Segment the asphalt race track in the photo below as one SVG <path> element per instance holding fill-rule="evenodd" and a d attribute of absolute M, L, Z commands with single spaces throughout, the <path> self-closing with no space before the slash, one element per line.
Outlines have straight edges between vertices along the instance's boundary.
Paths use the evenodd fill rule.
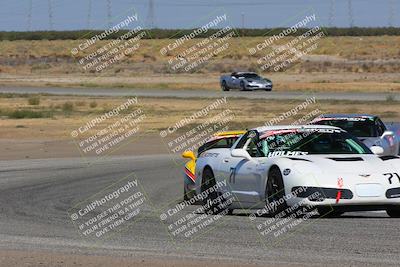
<path fill-rule="evenodd" d="M 316 93 L 312 92 L 285 92 L 277 91 L 267 92 L 263 91 L 245 92 L 235 90 L 227 92 L 219 91 L 189 90 L 146 89 L 128 89 L 106 88 L 78 88 L 26 87 L 12 87 L 2 86 L 0 89 L 0 93 L 31 94 L 73 95 L 86 96 L 128 96 L 153 97 L 202 98 L 216 98 L 225 96 L 233 98 L 262 99 L 297 99 L 302 100 L 312 96 L 314 96 L 319 100 L 339 100 L 362 101 L 385 101 L 390 96 L 391 99 L 400 101 L 400 93 L 363 93 L 341 92 L 337 93 L 333 92 Z"/>
<path fill-rule="evenodd" d="M 94 161 L 89 166 L 79 158 L 6 161 L 0 162 L 0 247 L 6 249 L 16 249 L 21 250 L 40 249 L 58 252 L 78 251 L 84 253 L 115 255 L 124 253 L 154 255 L 162 257 L 213 259 L 223 259 L 271 265 L 305 265 L 326 266 L 328 261 L 330 266 L 398 266 L 400 261 L 399 245 L 400 233 L 400 219 L 387 218 L 386 213 L 378 212 L 345 214 L 342 218 L 332 219 L 324 219 L 310 218 L 306 227 L 298 227 L 278 241 L 261 236 L 244 212 L 224 216 L 206 232 L 193 241 L 181 240 L 172 240 L 160 218 L 160 213 L 168 202 L 180 200 L 182 192 L 182 181 L 181 168 L 170 155 L 110 157 Z M 118 232 L 106 239 L 101 238 L 93 240 L 80 235 L 68 215 L 68 210 L 74 205 L 96 193 L 123 177 L 133 173 L 146 192 L 151 204 L 145 204 L 142 211 L 142 220 L 131 224 L 123 231 Z M 267 218 L 258 216 L 254 222 L 263 223 Z"/>

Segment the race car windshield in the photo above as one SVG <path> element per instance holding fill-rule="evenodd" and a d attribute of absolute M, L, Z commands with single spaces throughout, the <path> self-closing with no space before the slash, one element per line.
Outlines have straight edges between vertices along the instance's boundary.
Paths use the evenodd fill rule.
<path fill-rule="evenodd" d="M 256 74 L 250 73 L 246 73 L 244 74 L 240 74 L 239 77 L 242 77 L 248 79 L 261 79 L 261 77 Z"/>
<path fill-rule="evenodd" d="M 314 123 L 315 124 L 322 125 L 326 125 L 338 127 L 345 130 L 351 134 L 357 137 L 377 137 L 377 134 L 374 123 L 373 121 L 368 119 L 362 120 L 353 120 L 333 119 L 330 119 L 326 120 L 321 120 Z"/>
<path fill-rule="evenodd" d="M 323 154 L 372 154 L 368 147 L 349 134 L 341 131 L 326 132 L 322 131 L 291 131 L 293 132 L 288 132 L 271 135 L 261 139 L 261 148 L 263 156 L 269 156 L 274 155 L 274 152 L 280 151 L 289 152 L 288 155 Z"/>

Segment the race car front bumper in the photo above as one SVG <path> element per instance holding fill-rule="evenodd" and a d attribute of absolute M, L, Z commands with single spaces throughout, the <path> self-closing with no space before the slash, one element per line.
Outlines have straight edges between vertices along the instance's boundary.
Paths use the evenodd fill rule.
<path fill-rule="evenodd" d="M 317 207 L 324 206 L 330 206 L 344 211 L 373 210 L 383 210 L 391 206 L 400 206 L 400 187 L 386 189 L 381 192 L 370 190 L 363 184 L 360 184 L 360 187 L 354 189 L 338 188 L 308 187 L 302 187 L 306 189 L 299 192 L 299 187 L 293 187 L 291 191 L 297 193 L 287 200 L 288 204 L 292 206 L 299 203 L 303 206 L 313 206 Z"/>
<path fill-rule="evenodd" d="M 271 84 L 247 84 L 245 87 L 246 90 L 270 90 L 268 91 L 272 90 L 273 85 Z"/>

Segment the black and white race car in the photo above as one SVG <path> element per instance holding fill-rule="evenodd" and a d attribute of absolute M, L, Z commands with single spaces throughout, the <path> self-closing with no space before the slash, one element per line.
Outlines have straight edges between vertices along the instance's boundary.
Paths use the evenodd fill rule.
<path fill-rule="evenodd" d="M 364 144 L 371 148 L 375 146 L 384 148 L 383 149 L 382 155 L 400 155 L 400 130 L 392 127 L 391 129 L 383 123 L 381 119 L 377 116 L 365 114 L 325 114 L 314 119 L 310 124 L 319 125 L 327 125 L 341 128 L 360 139 Z"/>

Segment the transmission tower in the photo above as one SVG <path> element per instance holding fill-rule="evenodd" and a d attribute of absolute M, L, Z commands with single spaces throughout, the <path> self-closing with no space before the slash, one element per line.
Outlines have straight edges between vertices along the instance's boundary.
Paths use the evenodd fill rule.
<path fill-rule="evenodd" d="M 329 16 L 328 25 L 329 27 L 333 27 L 333 23 L 335 14 L 335 0 L 330 0 L 330 5 Z"/>
<path fill-rule="evenodd" d="M 53 30 L 53 13 L 52 4 L 52 0 L 48 0 L 48 11 L 49 25 L 49 29 L 52 30 Z"/>
<path fill-rule="evenodd" d="M 154 6 L 154 2 L 153 0 L 149 0 L 148 9 L 147 19 L 146 24 L 147 24 L 147 28 L 152 29 L 155 27 L 155 21 L 154 23 L 155 17 Z"/>
<path fill-rule="evenodd" d="M 389 18 L 388 23 L 389 27 L 393 27 L 394 26 L 395 12 L 395 4 L 394 0 L 389 0 Z"/>
<path fill-rule="evenodd" d="M 32 23 L 32 0 L 29 0 L 28 7 L 27 25 L 27 30 L 30 31 L 31 31 Z"/>
<path fill-rule="evenodd" d="M 354 27 L 354 18 L 353 11 L 352 0 L 348 0 L 348 10 L 349 20 L 349 24 L 351 28 Z"/>
<path fill-rule="evenodd" d="M 110 29 L 112 26 L 112 13 L 111 0 L 107 0 L 107 15 L 108 25 Z"/>
<path fill-rule="evenodd" d="M 87 23 L 87 29 L 90 29 L 91 25 L 91 19 L 92 5 L 92 1 L 90 0 L 88 0 L 88 8 Z"/>

